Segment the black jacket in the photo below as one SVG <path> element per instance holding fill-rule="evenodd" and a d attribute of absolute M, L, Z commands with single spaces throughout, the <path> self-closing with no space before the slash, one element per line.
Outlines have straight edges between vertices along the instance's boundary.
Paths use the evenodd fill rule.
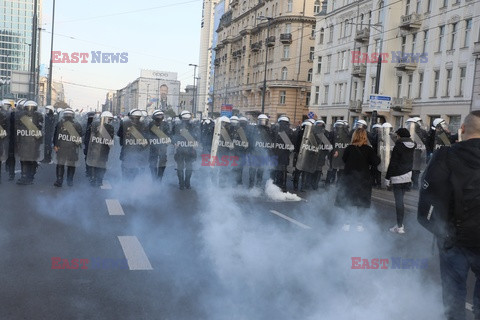
<path fill-rule="evenodd" d="M 420 194 L 417 219 L 425 228 L 436 235 L 446 248 L 455 245 L 467 247 L 480 247 L 480 139 L 471 139 L 453 145 L 449 147 L 442 147 L 434 153 L 424 174 Z M 459 194 L 464 196 L 459 198 Z"/>
<path fill-rule="evenodd" d="M 396 141 L 394 148 L 392 152 L 391 158 L 388 169 L 386 175 L 386 179 L 390 179 L 391 177 L 400 176 L 412 171 L 413 167 L 413 163 L 414 151 L 416 147 L 416 143 L 411 140 L 411 138 L 401 138 Z"/>

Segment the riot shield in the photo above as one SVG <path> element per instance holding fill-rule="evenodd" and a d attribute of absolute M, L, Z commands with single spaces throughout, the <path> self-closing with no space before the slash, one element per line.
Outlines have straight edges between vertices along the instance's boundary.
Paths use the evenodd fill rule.
<path fill-rule="evenodd" d="M 106 169 L 108 166 L 109 154 L 114 145 L 114 128 L 112 124 L 104 122 L 103 120 L 95 120 L 91 126 L 91 132 L 90 139 L 88 142 L 88 150 L 86 160 L 86 164 L 91 167 L 100 168 Z"/>
<path fill-rule="evenodd" d="M 417 145 L 414 151 L 413 170 L 418 170 L 423 171 L 426 167 L 426 161 L 427 153 L 426 146 L 424 142 L 420 136 L 419 133 L 421 129 L 417 123 L 413 122 L 407 122 L 407 129 L 409 130 L 412 139 Z"/>
<path fill-rule="evenodd" d="M 149 145 L 147 127 L 146 123 L 143 121 L 134 122 L 129 119 L 127 119 L 121 122 L 123 137 L 123 143 L 120 158 L 122 161 L 122 166 L 126 168 L 139 168 L 148 166 L 149 154 Z"/>
<path fill-rule="evenodd" d="M 292 140 L 293 132 L 288 125 L 286 127 L 282 127 L 281 123 L 275 132 L 274 143 L 275 141 L 274 150 L 279 159 L 280 165 L 288 165 L 290 153 L 295 149 L 294 145 L 291 140 Z"/>
<path fill-rule="evenodd" d="M 77 166 L 79 162 L 79 156 L 82 146 L 82 135 L 83 137 L 82 127 L 80 123 L 72 117 L 73 118 L 63 118 L 58 123 L 55 131 L 54 142 L 55 151 L 53 159 L 55 164 L 70 166 Z"/>
<path fill-rule="evenodd" d="M 444 123 L 442 123 L 442 124 L 438 126 L 435 132 L 435 140 L 434 151 L 442 147 L 443 146 L 451 146 L 450 135 L 446 127 L 445 128 L 446 124 Z"/>
<path fill-rule="evenodd" d="M 249 146 L 248 137 L 247 138 L 246 128 L 242 127 L 243 126 L 239 126 L 235 129 L 232 140 L 234 145 L 235 150 L 239 153 L 245 153 L 247 150 Z"/>
<path fill-rule="evenodd" d="M 329 154 L 333 148 L 333 146 L 329 139 L 327 137 L 325 129 L 314 125 L 313 130 L 314 134 L 319 144 L 319 157 L 317 163 L 317 171 L 321 170 L 324 165 L 326 161 L 326 158 Z"/>
<path fill-rule="evenodd" d="M 10 128 L 10 111 L 7 111 L 0 108 L 0 162 L 7 160 L 9 154 Z"/>
<path fill-rule="evenodd" d="M 387 172 L 395 142 L 392 137 L 391 132 L 391 128 L 385 127 L 381 127 L 383 128 L 378 128 L 378 148 L 377 153 L 381 160 L 381 163 L 376 167 L 380 172 L 385 173 Z"/>
<path fill-rule="evenodd" d="M 20 161 L 39 161 L 43 160 L 44 152 L 44 115 L 37 111 L 20 110 L 15 112 L 15 155 Z"/>
<path fill-rule="evenodd" d="M 320 153 L 320 144 L 317 140 L 315 136 L 313 131 L 312 126 L 305 126 L 304 132 L 303 134 L 299 152 L 296 164 L 296 168 L 301 171 L 305 171 L 310 173 L 314 173 L 316 171 L 317 163 Z"/>
<path fill-rule="evenodd" d="M 213 135 L 211 150 L 211 159 L 215 159 L 220 157 L 224 155 L 229 151 L 233 150 L 234 146 L 231 136 L 226 127 L 226 122 L 221 121 L 221 117 L 215 120 L 215 127 Z M 211 161 L 211 167 L 215 166 L 216 161 Z"/>
<path fill-rule="evenodd" d="M 154 162 L 155 166 L 166 166 L 167 156 L 166 157 L 168 145 L 171 143 L 171 139 L 169 136 L 169 131 L 168 126 L 165 122 L 157 123 L 155 121 L 151 121 L 149 125 L 149 134 L 150 156 L 150 160 Z M 160 160 L 158 159 L 160 156 Z M 160 161 L 159 163 L 156 161 Z"/>
<path fill-rule="evenodd" d="M 338 169 L 344 169 L 344 163 L 342 158 L 345 150 L 350 142 L 349 135 L 346 127 L 342 126 L 336 126 L 334 130 L 333 152 L 338 152 L 338 157 L 332 157 L 332 168 L 337 170 Z"/>

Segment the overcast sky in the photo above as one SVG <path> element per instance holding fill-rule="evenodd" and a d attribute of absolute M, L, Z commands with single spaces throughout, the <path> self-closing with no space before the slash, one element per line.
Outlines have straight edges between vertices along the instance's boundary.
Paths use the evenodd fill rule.
<path fill-rule="evenodd" d="M 96 108 L 97 102 L 104 103 L 107 90 L 96 89 L 87 87 L 117 90 L 122 88 L 139 77 L 141 68 L 177 72 L 182 88 L 193 83 L 193 68 L 188 66 L 189 62 L 198 64 L 202 0 L 138 0 L 134 1 L 94 0 L 85 0 L 81 1 L 56 1 L 54 50 L 68 53 L 97 51 L 117 53 L 128 52 L 128 64 L 91 64 L 91 55 L 88 63 L 66 64 L 53 64 L 53 81 L 63 80 L 67 102 L 75 108 Z M 43 0 L 42 44 L 41 53 L 41 63 L 48 66 L 50 55 L 51 21 L 53 0 Z"/>

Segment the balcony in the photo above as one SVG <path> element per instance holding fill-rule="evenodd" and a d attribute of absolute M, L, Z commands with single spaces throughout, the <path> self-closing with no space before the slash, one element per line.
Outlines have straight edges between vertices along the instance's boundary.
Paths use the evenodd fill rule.
<path fill-rule="evenodd" d="M 217 66 L 221 65 L 220 64 L 220 58 L 216 58 L 214 61 L 214 65 Z"/>
<path fill-rule="evenodd" d="M 365 28 L 363 29 L 357 30 L 356 33 L 355 37 L 355 41 L 360 42 L 368 42 L 369 40 L 370 34 L 370 30 L 369 28 Z"/>
<path fill-rule="evenodd" d="M 356 77 L 360 77 L 364 78 L 366 75 L 367 69 L 366 64 L 355 64 L 354 66 L 353 64 L 352 75 Z"/>
<path fill-rule="evenodd" d="M 410 113 L 412 110 L 413 99 L 401 98 L 392 98 L 392 104 L 391 106 L 392 110 L 406 113 Z"/>
<path fill-rule="evenodd" d="M 275 40 L 276 40 L 275 36 L 269 36 L 266 40 L 267 47 L 271 47 L 275 46 Z"/>
<path fill-rule="evenodd" d="M 359 113 L 363 112 L 362 111 L 362 101 L 360 100 L 354 100 L 356 101 L 350 100 L 349 105 L 349 111 Z"/>
<path fill-rule="evenodd" d="M 411 13 L 413 14 L 405 15 L 401 16 L 401 19 L 400 28 L 409 30 L 410 29 L 419 29 L 421 26 L 421 15 L 420 15 L 416 13 Z"/>
<path fill-rule="evenodd" d="M 396 62 L 395 68 L 399 71 L 413 71 L 417 69 L 418 63 L 419 62 L 412 62 L 402 61 L 397 63 Z"/>
<path fill-rule="evenodd" d="M 262 44 L 261 46 L 261 42 L 259 42 L 251 44 L 251 50 L 252 52 L 256 52 L 260 51 Z"/>
<path fill-rule="evenodd" d="M 280 42 L 283 44 L 291 44 L 292 42 L 292 34 L 290 33 L 283 33 L 285 34 L 280 34 Z"/>
<path fill-rule="evenodd" d="M 476 55 L 480 55 L 480 42 L 476 42 L 474 43 L 474 47 L 473 54 Z"/>

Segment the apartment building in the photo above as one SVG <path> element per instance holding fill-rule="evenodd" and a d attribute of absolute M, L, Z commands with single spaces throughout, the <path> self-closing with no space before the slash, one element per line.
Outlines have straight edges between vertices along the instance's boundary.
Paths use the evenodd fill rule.
<path fill-rule="evenodd" d="M 319 0 L 305 0 L 301 1 L 285 0 L 243 0 L 230 1 L 228 9 L 223 15 L 216 31 L 218 37 L 215 49 L 214 102 L 214 111 L 219 112 L 222 104 L 233 104 L 234 112 L 249 115 L 253 118 L 262 112 L 263 88 L 266 80 L 264 110 L 275 122 L 279 115 L 287 114 L 294 123 L 302 120 L 308 112 L 311 83 L 313 59 L 315 47 L 315 21 L 314 14 L 320 12 L 321 4 Z"/>
<path fill-rule="evenodd" d="M 419 116 L 428 124 L 435 118 L 442 117 L 450 122 L 452 129 L 456 129 L 469 111 L 472 104 L 472 92 L 475 69 L 474 42 L 478 38 L 479 26 L 480 2 L 472 0 L 419 0 L 385 1 L 368 0 L 352 1 L 337 1 L 327 0 L 317 18 L 315 59 L 317 65 L 313 76 L 311 110 L 327 120 L 327 124 L 331 124 L 338 118 L 348 119 L 352 123 L 359 118 L 370 119 L 373 110 L 370 106 L 370 96 L 376 93 L 378 56 L 382 57 L 378 94 L 391 98 L 390 110 L 377 110 L 381 121 L 387 121 L 399 128 L 408 117 Z"/>

